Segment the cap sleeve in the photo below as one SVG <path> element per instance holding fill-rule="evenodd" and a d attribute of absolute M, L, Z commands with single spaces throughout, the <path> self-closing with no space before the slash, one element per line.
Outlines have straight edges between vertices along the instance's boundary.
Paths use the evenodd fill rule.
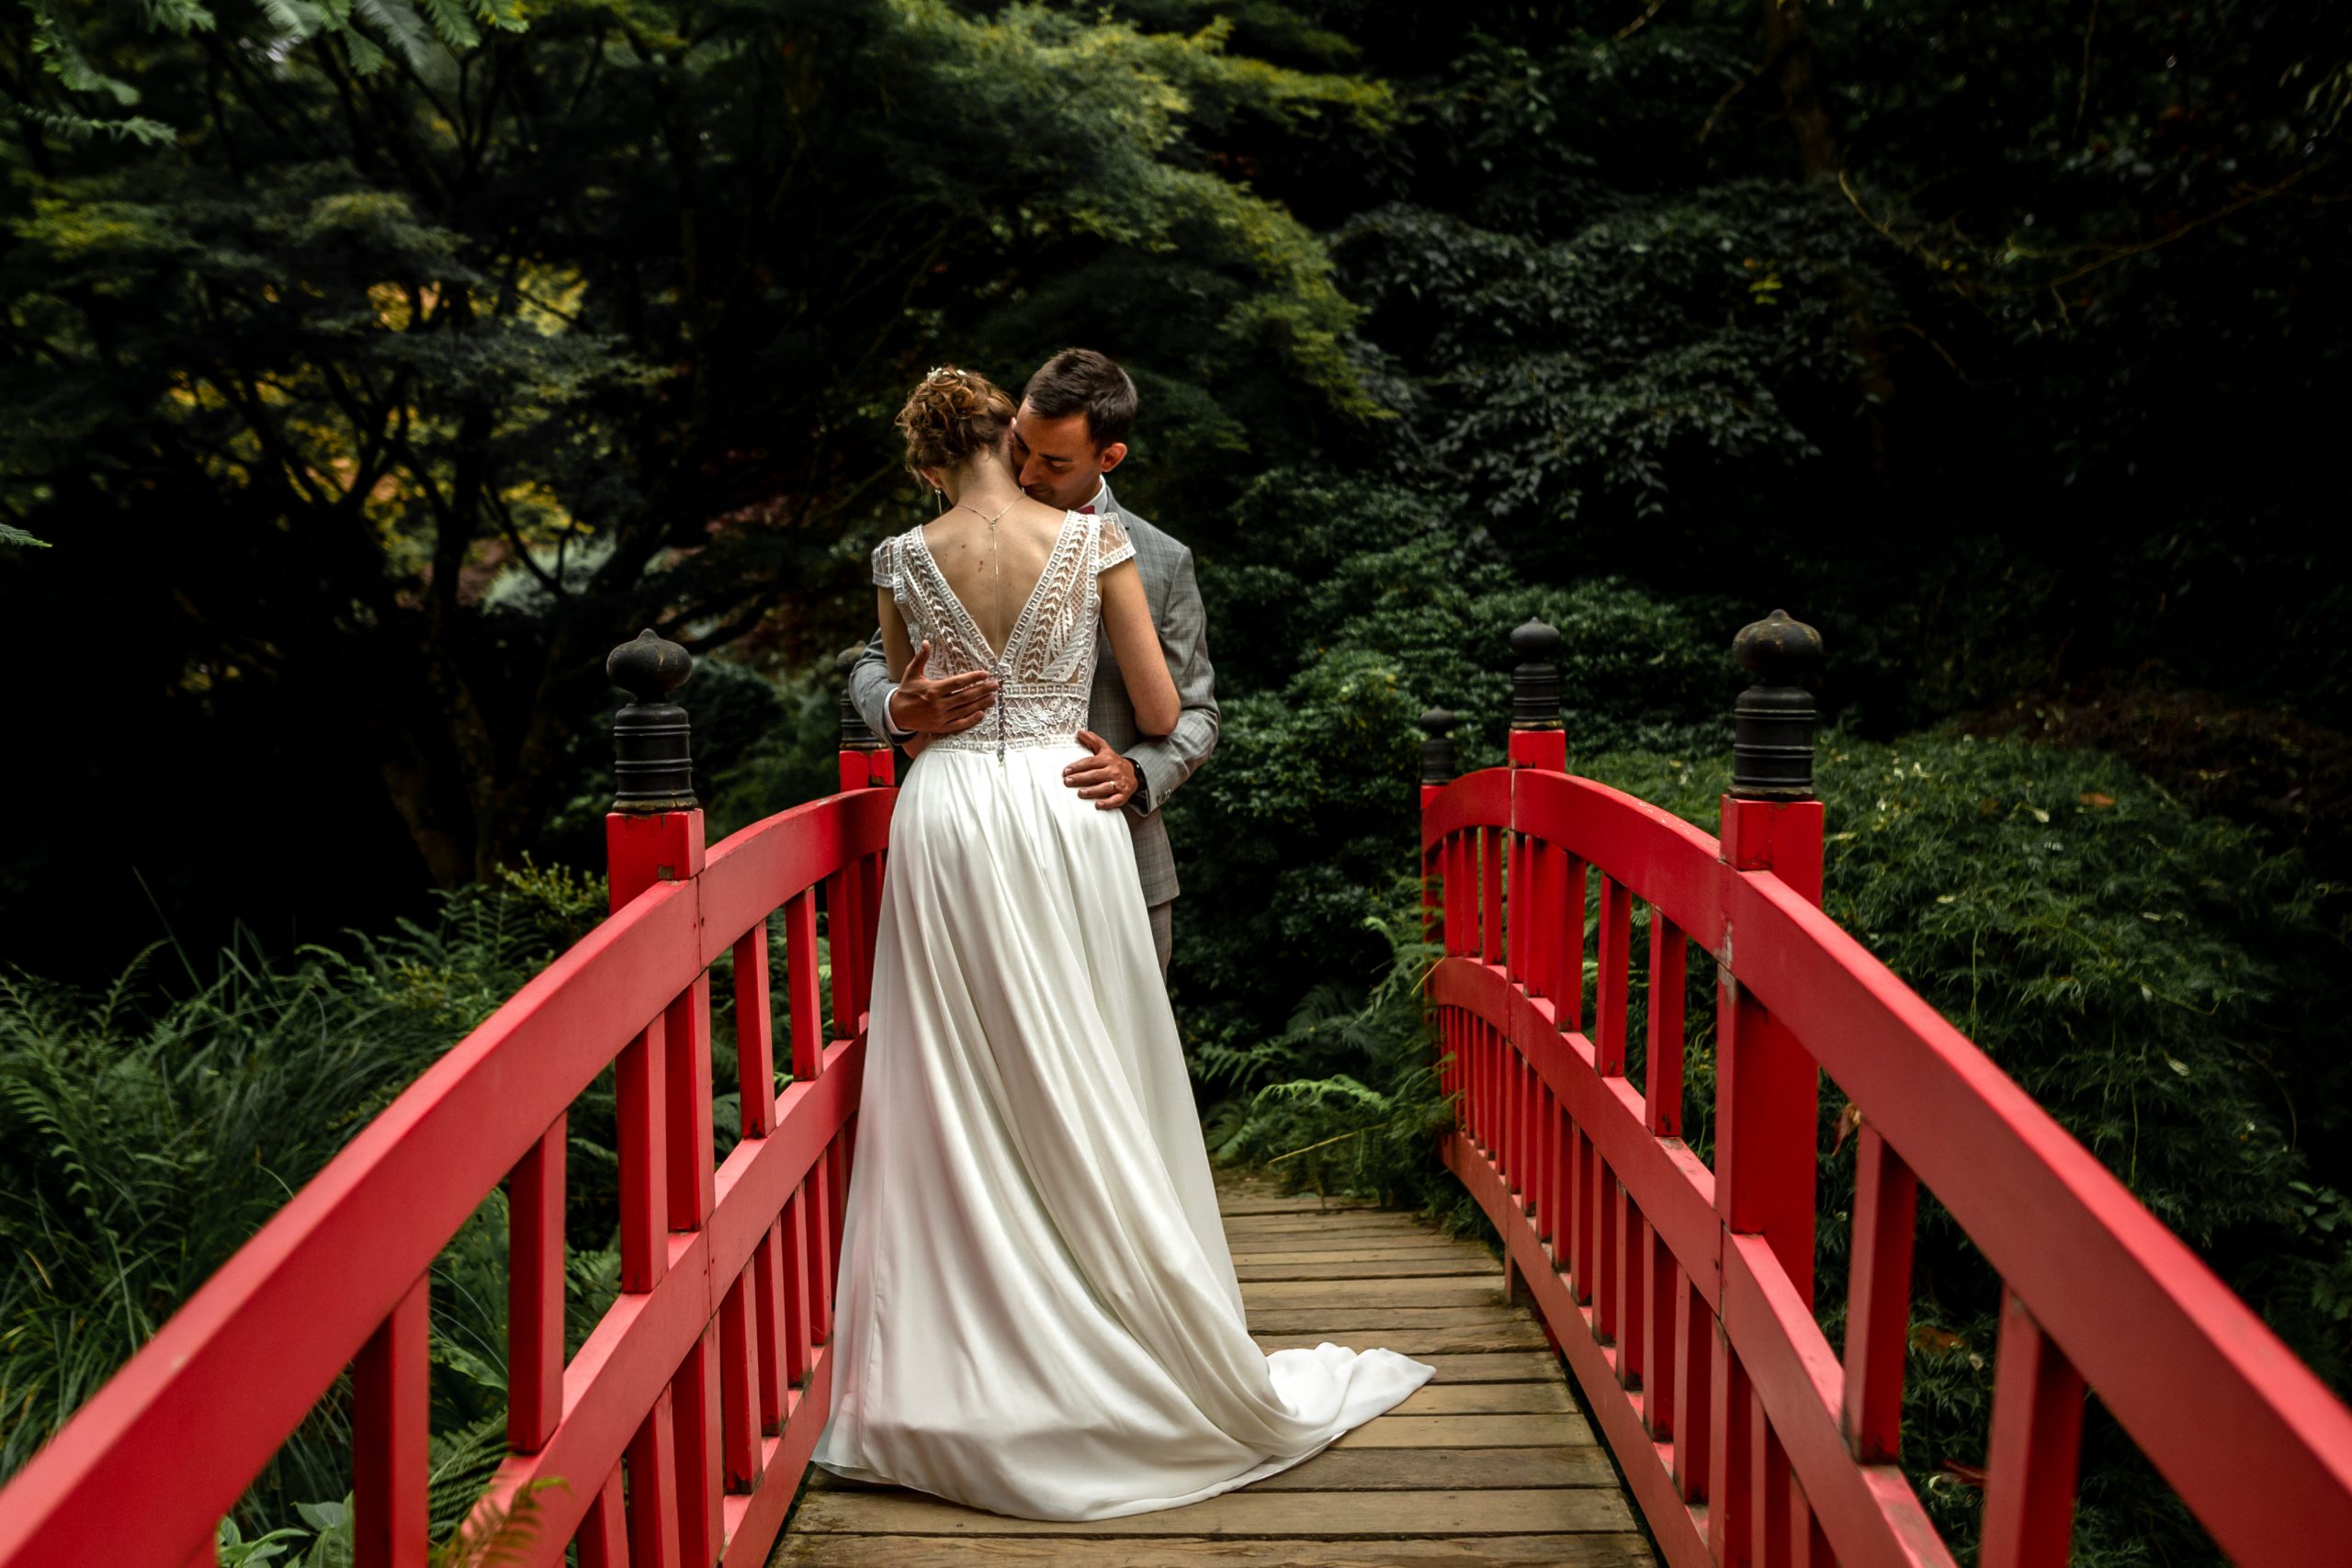
<path fill-rule="evenodd" d="M 897 554 L 898 539 L 894 536 L 885 539 L 872 553 L 872 578 L 875 584 L 882 588 L 895 590 L 897 570 Z"/>
<path fill-rule="evenodd" d="M 1135 557 L 1135 547 L 1116 513 L 1107 513 L 1098 517 L 1098 551 L 1095 569 L 1099 572 Z"/>

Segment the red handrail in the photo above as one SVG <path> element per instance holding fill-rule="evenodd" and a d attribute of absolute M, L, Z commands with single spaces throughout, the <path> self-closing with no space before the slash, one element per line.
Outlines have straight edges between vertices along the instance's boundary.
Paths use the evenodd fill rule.
<path fill-rule="evenodd" d="M 627 1561 L 644 1568 L 764 1562 L 826 1416 L 831 1273 L 854 1134 L 874 921 L 895 793 L 886 766 L 844 753 L 844 793 L 784 812 L 740 831 L 703 857 L 700 812 L 610 818 L 614 913 L 424 1072 L 227 1262 L 0 1492 L 0 1568 L 210 1563 L 216 1524 L 348 1366 L 353 1374 L 355 1523 L 359 1568 L 409 1568 L 425 1562 L 426 1274 L 435 1258 L 487 1197 L 510 1177 L 509 1455 L 475 1511 L 484 1524 L 527 1495 L 535 1530 L 512 1562 L 553 1565 L 575 1540 L 583 1567 Z M 618 1065 L 623 1292 L 567 1365 L 563 1339 L 563 1151 L 566 1111 L 606 1066 Z M 734 952 L 743 1137 L 722 1166 L 712 1159 L 708 965 Z M 765 920 L 781 908 L 786 931 L 793 1083 L 775 1090 Z M 822 883 L 831 930 L 835 1038 L 822 1039 L 815 899 Z"/>
<path fill-rule="evenodd" d="M 1667 1560 L 1673 1564 L 1949 1564 L 1953 1561 L 1894 1461 L 1907 1326 L 1914 1203 L 1924 1183 L 2004 1280 L 1981 1554 L 1985 1568 L 2036 1568 L 2066 1561 L 2084 1391 L 2093 1391 L 2227 1554 L 2246 1565 L 2335 1564 L 2352 1540 L 2352 1415 L 2207 1267 L 1984 1054 L 1818 909 L 1821 807 L 1725 798 L 1723 840 L 1603 784 L 1566 774 L 1557 733 L 1514 735 L 1514 763 L 1423 791 L 1423 860 L 1445 952 L 1429 979 L 1449 1089 L 1462 1098 L 1444 1156 L 1503 1235 L 1510 1278 L 1523 1280 L 1574 1369 Z M 1845 1355 L 1834 1354 L 1811 1313 L 1818 1067 L 1860 1111 L 1861 1126 Z M 1684 942 L 1713 953 L 1720 974 L 1715 1165 L 1702 1165 L 1680 1140 Z M 1625 1077 L 1633 901 L 1651 907 L 1645 1086 Z M 1601 878 L 1599 931 L 1583 931 L 1590 874 Z M 1584 1021 L 1586 955 L 1598 955 L 1594 1019 Z"/>

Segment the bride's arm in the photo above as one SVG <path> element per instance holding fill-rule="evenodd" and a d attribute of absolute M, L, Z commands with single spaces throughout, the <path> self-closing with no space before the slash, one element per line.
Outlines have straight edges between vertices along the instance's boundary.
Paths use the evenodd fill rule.
<path fill-rule="evenodd" d="M 1166 736 L 1175 726 L 1182 707 L 1136 567 L 1128 558 L 1102 571 L 1099 580 L 1104 622 L 1141 733 L 1153 736 Z"/>

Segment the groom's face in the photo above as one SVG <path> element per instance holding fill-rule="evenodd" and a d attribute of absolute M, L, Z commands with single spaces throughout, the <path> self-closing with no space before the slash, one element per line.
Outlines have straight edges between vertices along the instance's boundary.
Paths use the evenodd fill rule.
<path fill-rule="evenodd" d="M 1126 455 L 1124 442 L 1099 448 L 1094 444 L 1083 412 L 1055 419 L 1043 418 L 1024 399 L 1012 426 L 1012 454 L 1022 488 L 1032 498 L 1051 506 L 1072 509 L 1091 503 L 1106 474 Z"/>

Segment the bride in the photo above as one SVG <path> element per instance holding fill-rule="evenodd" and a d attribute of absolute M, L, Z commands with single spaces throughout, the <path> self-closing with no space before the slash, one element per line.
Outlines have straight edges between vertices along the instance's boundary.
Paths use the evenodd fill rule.
<path fill-rule="evenodd" d="M 1434 1370 L 1387 1349 L 1260 1350 L 1251 1340 L 1125 825 L 1063 786 L 1061 769 L 1079 758 L 1099 632 L 1106 629 L 1143 730 L 1165 734 L 1180 710 L 1129 545 L 1116 517 L 1057 511 L 1023 496 L 1008 457 L 1012 402 L 978 374 L 945 368 L 925 378 L 898 416 L 910 469 L 943 497 L 935 520 L 883 542 L 872 557 L 886 654 L 896 673 L 927 643 L 934 676 L 985 671 L 998 682 L 996 705 L 975 728 L 930 738 L 898 799 L 880 915 L 855 1159 L 846 1198 L 831 1355 L 831 1407 L 813 1461 L 854 1481 L 900 1484 L 1001 1514 L 1034 1519 L 1095 1520 L 1189 1504 L 1290 1468 L 1411 1393 Z"/>

